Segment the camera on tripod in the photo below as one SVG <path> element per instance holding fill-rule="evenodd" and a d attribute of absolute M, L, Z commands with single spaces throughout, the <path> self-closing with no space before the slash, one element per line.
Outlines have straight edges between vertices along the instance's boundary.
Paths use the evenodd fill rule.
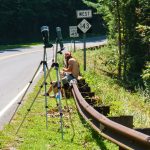
<path fill-rule="evenodd" d="M 42 26 L 41 28 L 42 38 L 43 36 L 44 45 L 46 48 L 50 48 L 54 46 L 49 42 L 49 27 L 47 26 Z"/>
<path fill-rule="evenodd" d="M 57 39 L 57 43 L 61 44 L 60 45 L 60 49 L 57 53 L 63 54 L 62 53 L 62 51 L 65 49 L 63 44 L 63 40 L 62 36 L 61 29 L 60 27 L 56 27 Z"/>

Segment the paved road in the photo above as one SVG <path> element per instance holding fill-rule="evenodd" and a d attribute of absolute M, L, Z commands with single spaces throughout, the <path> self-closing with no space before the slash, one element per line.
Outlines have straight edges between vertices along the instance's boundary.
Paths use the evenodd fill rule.
<path fill-rule="evenodd" d="M 40 45 L 36 46 L 32 46 L 28 48 L 21 48 L 10 50 L 0 51 L 0 129 L 2 129 L 4 124 L 8 122 L 10 120 L 11 116 L 17 105 L 17 101 L 20 101 L 21 96 L 24 92 L 27 86 L 31 80 L 40 63 L 43 59 L 43 45 Z M 94 46 L 99 45 L 105 43 L 106 41 L 104 37 L 95 37 L 97 38 L 87 39 L 87 47 L 91 47 L 93 44 Z M 50 65 L 51 64 L 53 56 L 53 48 L 48 48 L 47 51 L 47 63 L 48 61 Z M 65 42 L 65 49 L 69 49 L 73 48 L 73 44 Z M 76 41 L 76 47 L 84 48 L 83 47 L 83 45 L 82 41 Z M 38 77 L 43 74 L 42 67 L 42 65 L 40 69 L 39 75 Z M 54 45 L 54 49 L 55 51 L 55 47 Z"/>

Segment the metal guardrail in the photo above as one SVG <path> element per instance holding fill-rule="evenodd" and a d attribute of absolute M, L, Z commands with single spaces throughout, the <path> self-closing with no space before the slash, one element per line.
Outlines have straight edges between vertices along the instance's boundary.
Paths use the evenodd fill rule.
<path fill-rule="evenodd" d="M 113 121 L 109 119 L 105 116 L 95 110 L 92 106 L 88 104 L 81 94 L 76 83 L 72 83 L 73 89 L 72 87 L 72 92 L 77 106 L 78 110 L 84 119 L 90 124 L 93 129 L 97 131 L 100 135 L 118 145 L 120 148 L 130 150 L 150 150 L 150 136 L 142 133 L 135 130 L 122 125 Z"/>

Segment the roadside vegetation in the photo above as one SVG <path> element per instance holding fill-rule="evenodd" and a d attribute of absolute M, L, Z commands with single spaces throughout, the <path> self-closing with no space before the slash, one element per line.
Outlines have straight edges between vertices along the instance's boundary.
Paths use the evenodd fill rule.
<path fill-rule="evenodd" d="M 48 99 L 48 129 L 46 129 L 46 118 L 44 106 L 45 104 L 44 91 L 41 92 L 39 96 L 34 103 L 34 104 L 26 118 L 18 133 L 16 134 L 18 128 L 33 100 L 38 91 L 43 79 L 41 79 L 35 88 L 33 92 L 28 96 L 12 121 L 11 124 L 6 126 L 3 131 L 0 131 L 0 149 L 4 150 L 8 149 L 9 150 L 13 149 L 22 150 L 36 149 L 37 150 L 54 150 L 58 149 L 63 150 L 70 150 L 68 149 L 77 150 L 77 149 L 84 150 L 92 150 L 90 149 L 99 150 L 99 149 L 106 150 L 111 150 L 113 147 L 113 150 L 118 150 L 118 147 L 110 142 L 105 140 L 96 133 L 89 127 L 88 123 L 84 121 L 80 115 L 78 114 L 74 100 L 72 98 L 67 100 L 68 104 L 66 104 L 66 100 L 62 98 L 63 120 L 64 126 L 63 131 L 64 135 L 64 139 L 62 141 L 62 135 L 60 125 L 60 117 L 59 112 L 57 108 L 55 99 L 52 98 Z M 51 74 L 53 74 L 55 80 L 55 72 Z M 68 109 L 69 107 L 70 115 Z M 72 120 L 73 126 L 71 123 Z"/>
<path fill-rule="evenodd" d="M 118 147 L 110 142 L 105 140 L 92 130 L 88 124 L 82 118 L 78 113 L 73 98 L 67 100 L 68 104 L 66 104 L 66 100 L 62 99 L 63 118 L 64 126 L 63 130 L 64 134 L 64 138 L 62 141 L 62 134 L 60 128 L 60 117 L 59 112 L 56 105 L 56 101 L 52 98 L 48 99 L 48 129 L 46 129 L 46 125 L 45 104 L 45 99 L 43 95 L 44 91 L 41 92 L 39 96 L 36 100 L 31 110 L 27 116 L 25 120 L 18 133 L 19 134 L 15 134 L 18 128 L 33 100 L 38 91 L 43 79 L 41 79 L 35 88 L 33 92 L 28 96 L 12 121 L 11 124 L 6 126 L 3 131 L 0 131 L 0 148 L 4 150 L 9 149 L 17 149 L 21 150 L 30 149 L 42 150 L 49 149 L 56 149 L 67 150 L 71 149 L 75 150 L 77 149 L 96 150 L 100 149 L 105 150 L 118 150 Z M 83 51 L 79 50 L 74 53 L 72 51 L 74 57 L 77 58 L 80 63 L 82 76 L 85 78 L 89 85 L 96 94 L 97 100 L 97 105 L 111 105 L 111 110 L 109 116 L 130 115 L 134 115 L 134 127 L 150 127 L 150 102 L 145 94 L 145 91 L 137 87 L 137 91 L 132 91 L 122 82 L 116 78 L 115 62 L 108 60 L 109 57 L 113 50 L 106 46 L 100 49 L 92 50 L 87 50 L 87 70 L 83 72 Z M 52 73 L 52 78 L 55 79 L 55 69 Z M 60 60 L 58 61 L 62 62 L 62 56 L 59 55 Z M 68 107 L 70 112 L 68 112 Z M 73 124 L 72 127 L 71 120 Z"/>
<path fill-rule="evenodd" d="M 27 0 L 21 1 L 16 0 L 12 1 L 8 0 L 2 3 L 0 11 L 1 20 L 0 25 L 0 31 L 1 35 L 0 44 L 11 44 L 36 41 L 41 41 L 40 27 L 46 22 L 48 26 L 52 27 L 52 30 L 50 30 L 51 40 L 55 40 L 55 29 L 60 23 L 64 32 L 64 37 L 68 39 L 68 26 L 71 24 L 76 24 L 76 18 L 75 14 L 76 8 L 92 8 L 94 14 L 99 14 L 99 19 L 93 15 L 93 25 L 94 33 L 105 33 L 107 30 L 107 36 L 110 43 L 106 46 L 100 49 L 90 50 L 87 51 L 87 70 L 83 72 L 83 51 L 78 51 L 73 54 L 78 60 L 80 62 L 82 75 L 96 94 L 98 100 L 97 105 L 105 104 L 111 106 L 110 116 L 127 115 L 134 115 L 134 127 L 150 127 L 150 66 L 149 33 L 149 14 L 148 16 L 150 2 L 147 0 L 126 0 L 128 1 L 118 0 L 107 1 L 99 0 L 100 1 L 83 0 L 77 2 L 73 0 L 69 1 L 60 0 L 53 3 L 49 0 L 45 1 L 38 0 L 40 1 L 31 0 L 29 4 Z M 73 99 L 68 99 L 69 107 L 75 131 L 75 136 L 73 136 L 73 129 L 71 125 L 70 119 L 66 104 L 64 99 L 62 100 L 64 125 L 64 140 L 61 139 L 60 125 L 59 118 L 59 113 L 57 109 L 55 99 L 48 99 L 48 129 L 46 130 L 44 103 L 43 90 L 40 94 L 20 129 L 19 133 L 16 135 L 16 131 L 29 107 L 41 83 L 42 79 L 41 79 L 31 94 L 26 99 L 23 105 L 18 112 L 11 124 L 6 126 L 3 131 L 0 131 L 0 149 L 6 150 L 9 149 L 17 149 L 21 150 L 34 149 L 38 150 L 53 149 L 55 150 L 60 149 L 70 149 L 74 150 L 78 149 L 95 150 L 99 149 L 106 150 L 116 150 L 119 148 L 111 143 L 102 139 L 102 138 L 93 131 L 77 112 Z M 4 46 L 0 46 L 0 50 L 22 47 L 28 47 L 28 45 L 8 45 Z"/>
<path fill-rule="evenodd" d="M 138 128 L 139 127 L 150 127 L 150 102 L 149 95 L 146 88 L 145 90 L 139 86 L 135 87 L 134 86 L 134 90 L 127 84 L 122 81 L 124 80 L 118 80 L 117 75 L 117 70 L 116 68 L 118 60 L 116 53 L 116 46 L 112 47 L 106 46 L 102 48 L 101 49 L 89 50 L 87 52 L 87 69 L 86 71 L 82 71 L 82 75 L 84 76 L 89 85 L 96 94 L 98 100 L 97 105 L 102 105 L 102 104 L 111 106 L 111 111 L 109 115 L 111 116 L 128 115 L 133 115 L 134 117 L 134 127 Z M 83 52 L 76 52 L 74 54 L 78 60 L 82 65 L 83 62 Z"/>
<path fill-rule="evenodd" d="M 150 53 L 149 39 L 150 31 L 149 21 L 150 1 L 146 0 L 111 0 L 113 1 L 103 0 L 96 1 L 88 0 L 84 0 L 84 1 L 87 5 L 92 7 L 96 9 L 98 14 L 101 14 L 104 20 L 108 30 L 107 35 L 107 36 L 110 42 L 111 39 L 111 44 L 116 45 L 117 49 L 115 55 L 118 57 L 116 65 L 117 73 L 118 78 L 123 79 L 124 82 L 130 86 L 133 90 L 135 86 L 143 86 L 143 82 L 147 87 L 149 86 L 150 88 L 150 75 L 149 71 Z M 146 78 L 143 78 L 142 77 L 143 70 L 145 70 Z M 111 57 L 111 61 L 114 61 L 113 56 L 109 56 Z M 144 82 L 146 81 L 146 85 Z"/>

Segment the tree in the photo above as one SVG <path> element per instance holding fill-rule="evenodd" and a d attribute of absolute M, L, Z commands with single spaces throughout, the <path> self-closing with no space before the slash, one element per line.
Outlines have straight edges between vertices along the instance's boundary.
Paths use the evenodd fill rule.
<path fill-rule="evenodd" d="M 69 34 L 69 26 L 72 25 L 77 25 L 76 14 L 76 10 L 79 9 L 84 8 L 88 8 L 88 6 L 83 3 L 82 0 L 56 0 L 58 1 L 50 0 L 12 0 L 0 0 L 1 3 L 0 8 L 0 35 L 1 35 L 0 39 L 0 43 L 3 44 L 7 44 L 7 43 L 11 44 L 21 42 L 41 41 L 41 35 L 40 30 L 41 26 L 46 25 L 48 25 L 50 30 L 50 38 L 51 40 L 55 40 L 56 36 L 56 27 L 59 26 L 63 29 L 62 30 L 63 37 L 67 37 Z M 98 26 L 94 26 L 92 27 L 96 27 Z M 97 34 L 97 30 L 96 28 L 96 32 Z"/>
<path fill-rule="evenodd" d="M 149 23 L 149 17 L 148 13 L 150 8 L 149 7 L 150 2 L 147 0 L 111 0 L 113 1 L 105 0 L 99 0 L 91 1 L 93 0 L 89 0 L 85 1 L 86 4 L 97 9 L 97 12 L 102 14 L 105 21 L 108 27 L 108 37 L 115 40 L 116 41 L 119 41 L 119 59 L 118 72 L 118 76 L 123 75 L 124 80 L 125 81 L 132 84 L 134 86 L 140 83 L 142 71 L 145 66 L 147 60 L 149 56 L 149 28 L 150 30 Z M 122 65 L 122 62 L 124 62 L 124 65 Z M 121 70 L 123 70 L 123 74 L 121 72 Z M 118 40 L 117 39 L 118 36 Z"/>

